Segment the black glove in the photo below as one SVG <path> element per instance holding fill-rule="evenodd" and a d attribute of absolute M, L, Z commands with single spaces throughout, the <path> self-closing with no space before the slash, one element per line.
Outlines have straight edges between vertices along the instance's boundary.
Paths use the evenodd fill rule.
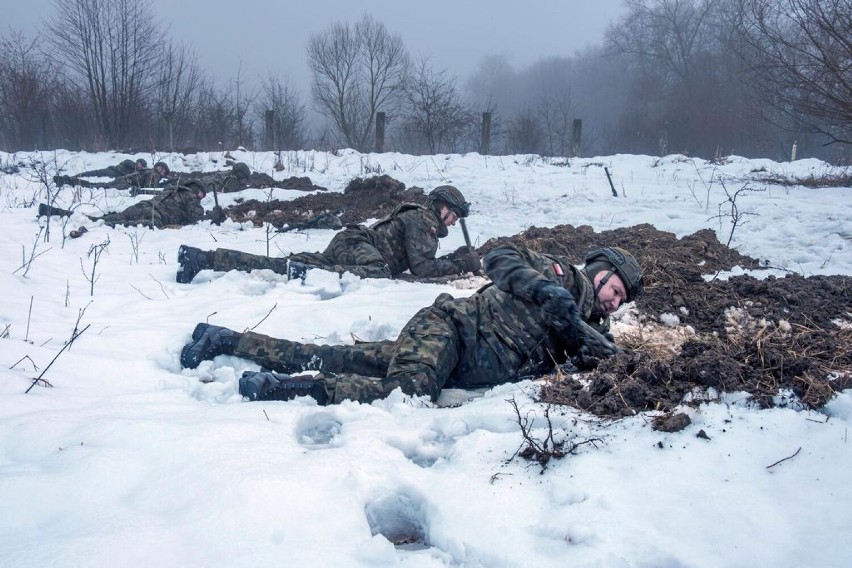
<path fill-rule="evenodd" d="M 474 252 L 467 252 L 466 254 L 458 255 L 453 261 L 459 268 L 461 272 L 469 272 L 478 273 L 481 269 L 481 262 L 479 256 Z"/>
<path fill-rule="evenodd" d="M 590 349 L 586 346 L 582 346 L 575 355 L 571 356 L 571 363 L 580 370 L 587 371 L 597 368 L 600 361 L 600 358 L 592 354 Z"/>
<path fill-rule="evenodd" d="M 533 301 L 541 306 L 543 316 L 548 325 L 558 330 L 562 330 L 569 327 L 573 327 L 574 323 L 578 317 L 578 309 L 573 294 L 565 288 L 554 283 L 546 281 L 537 286 L 532 296 Z"/>

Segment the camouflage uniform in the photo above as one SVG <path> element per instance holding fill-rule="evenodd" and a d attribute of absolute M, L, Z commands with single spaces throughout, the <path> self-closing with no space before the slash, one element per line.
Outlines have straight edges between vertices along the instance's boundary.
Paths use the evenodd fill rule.
<path fill-rule="evenodd" d="M 234 192 L 242 190 L 247 187 L 245 180 L 242 180 L 230 170 L 226 171 L 210 172 L 195 172 L 187 174 L 180 174 L 170 180 L 173 183 L 184 183 L 190 180 L 196 180 L 201 182 L 208 191 L 215 190 L 220 193 Z"/>
<path fill-rule="evenodd" d="M 348 271 L 362 277 L 383 278 L 394 278 L 409 269 L 414 276 L 431 277 L 458 274 L 465 271 L 463 267 L 449 259 L 435 258 L 440 238 L 447 236 L 448 230 L 438 215 L 441 203 L 434 203 L 430 206 L 408 203 L 399 206 L 389 215 L 370 226 L 352 226 L 337 234 L 322 253 L 297 253 L 290 256 L 290 260 L 326 270 L 341 272 Z"/>
<path fill-rule="evenodd" d="M 124 175 L 116 178 L 109 182 L 91 182 L 74 177 L 62 176 L 57 176 L 53 179 L 59 185 L 75 185 L 83 187 L 90 187 L 111 188 L 123 190 L 127 190 L 133 187 L 157 187 L 167 180 L 163 178 L 157 173 L 155 169 L 142 169 L 130 174 Z"/>
<path fill-rule="evenodd" d="M 105 224 L 114 227 L 118 225 L 131 226 L 142 225 L 149 228 L 162 228 L 169 225 L 185 225 L 194 224 L 205 217 L 205 212 L 195 191 L 182 186 L 180 187 L 169 187 L 151 199 L 139 202 L 120 212 L 109 213 L 100 217 L 89 217 L 93 220 L 103 220 Z"/>
<path fill-rule="evenodd" d="M 346 399 L 367 402 L 383 398 L 399 386 L 408 395 L 427 395 L 436 400 L 442 388 L 467 388 L 488 387 L 551 370 L 556 364 L 565 362 L 579 347 L 576 337 L 558 332 L 546 324 L 539 305 L 531 300 L 535 287 L 546 280 L 568 289 L 576 300 L 580 317 L 602 332 L 608 331 L 609 320 L 596 313 L 593 286 L 585 272 L 572 266 L 567 257 L 543 255 L 524 248 L 504 247 L 491 251 L 484 259 L 485 271 L 493 282 L 468 298 L 457 299 L 447 294 L 440 294 L 432 305 L 422 309 L 409 321 L 395 340 L 330 346 L 297 343 L 248 332 L 241 335 L 233 354 L 253 361 L 273 371 L 294 373 L 307 369 L 318 369 L 329 375 L 324 381 L 329 394 L 329 402 L 338 403 Z"/>
<path fill-rule="evenodd" d="M 102 169 L 86 171 L 72 177 L 110 177 L 115 178 L 135 173 L 136 169 L 136 164 L 133 160 L 127 159 L 118 164 Z"/>

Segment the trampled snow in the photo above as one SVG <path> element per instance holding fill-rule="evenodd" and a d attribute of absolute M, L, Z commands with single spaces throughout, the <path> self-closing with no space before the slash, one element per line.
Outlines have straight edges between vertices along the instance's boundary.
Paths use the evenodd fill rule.
<path fill-rule="evenodd" d="M 653 432 L 648 414 L 611 422 L 566 407 L 556 414 L 556 434 L 572 441 L 598 439 L 542 469 L 514 456 L 523 442 L 511 399 L 533 421 L 537 435 L 545 434 L 544 407 L 535 402 L 536 382 L 509 383 L 483 392 L 447 391 L 437 405 L 399 393 L 376 403 L 319 407 L 308 397 L 286 402 L 245 402 L 237 393 L 237 377 L 255 364 L 224 355 L 193 370 L 181 369 L 177 356 L 198 321 L 302 341 L 339 343 L 394 338 L 411 315 L 444 291 L 461 297 L 473 293 L 482 280 L 463 281 L 456 286 L 375 280 L 310 271 L 304 284 L 267 271 L 200 274 L 192 284 L 175 283 L 178 245 L 233 248 L 259 254 L 322 250 L 334 232 L 315 230 L 270 235 L 265 228 L 229 222 L 161 230 L 100 226 L 81 215 L 121 209 L 140 199 L 115 190 L 83 189 L 76 200 L 82 203 L 64 231 L 86 224 L 90 231 L 78 239 L 63 239 L 63 227 L 54 217 L 47 243 L 35 207 L 46 196 L 37 174 L 105 167 L 126 158 L 164 159 L 174 170 L 224 170 L 222 153 L 136 155 L 59 152 L 1 154 L 0 201 L 0 566 L 182 567 L 187 566 L 612 566 L 616 567 L 849 566 L 852 561 L 852 492 L 850 488 L 852 399 L 846 390 L 820 412 L 754 408 L 742 392 L 694 408 L 684 407 L 693 423 L 680 433 Z M 473 205 L 468 227 L 476 245 L 535 226 L 591 225 L 596 231 L 647 223 L 680 237 L 708 227 L 733 247 L 771 267 L 751 274 L 852 274 L 852 188 L 812 189 L 763 181 L 843 173 L 815 159 L 784 163 L 731 157 L 722 165 L 682 156 L 621 155 L 567 160 L 529 156 L 359 154 L 344 152 L 286 152 L 278 179 L 301 174 L 332 191 L 341 191 L 352 178 L 382 173 L 426 190 L 448 182 L 458 186 Z M 222 206 L 243 198 L 292 200 L 303 192 L 275 189 L 220 195 Z M 234 151 L 251 169 L 273 173 L 274 153 Z M 735 201 L 745 215 L 732 233 L 728 195 L 748 185 Z M 441 255 L 464 243 L 457 226 L 442 243 Z M 64 188 L 56 205 L 71 205 L 74 189 Z M 609 168 L 619 197 L 613 197 L 603 169 Z M 390 541 L 408 538 L 426 544 L 394 546 Z M 50 365 L 43 377 L 53 388 L 30 384 Z M 83 333 L 62 352 L 75 330 Z"/>

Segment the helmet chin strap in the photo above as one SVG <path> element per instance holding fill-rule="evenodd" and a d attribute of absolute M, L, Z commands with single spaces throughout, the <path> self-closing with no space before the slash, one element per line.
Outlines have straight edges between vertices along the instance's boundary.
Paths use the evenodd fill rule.
<path fill-rule="evenodd" d="M 612 268 L 606 274 L 600 281 L 596 287 L 594 291 L 594 303 L 599 312 L 603 312 L 600 305 L 599 293 L 606 284 L 611 277 L 615 272 Z"/>

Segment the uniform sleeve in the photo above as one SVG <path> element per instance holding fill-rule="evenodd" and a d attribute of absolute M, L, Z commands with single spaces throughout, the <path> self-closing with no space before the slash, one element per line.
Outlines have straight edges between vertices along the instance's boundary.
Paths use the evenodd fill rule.
<path fill-rule="evenodd" d="M 542 255 L 528 249 L 510 245 L 495 249 L 486 254 L 483 260 L 483 266 L 486 273 L 498 289 L 505 292 L 529 301 L 533 300 L 533 292 L 541 285 L 548 282 L 562 286 L 566 286 L 566 275 L 570 275 L 571 271 L 566 259 Z"/>
<path fill-rule="evenodd" d="M 430 219 L 429 213 L 419 210 L 404 211 L 400 216 L 404 226 L 405 236 L 404 242 L 410 270 L 413 275 L 423 277 L 434 277 L 461 273 L 460 267 L 450 260 L 435 258 L 439 240 L 437 236 L 438 230 L 434 219 Z"/>

